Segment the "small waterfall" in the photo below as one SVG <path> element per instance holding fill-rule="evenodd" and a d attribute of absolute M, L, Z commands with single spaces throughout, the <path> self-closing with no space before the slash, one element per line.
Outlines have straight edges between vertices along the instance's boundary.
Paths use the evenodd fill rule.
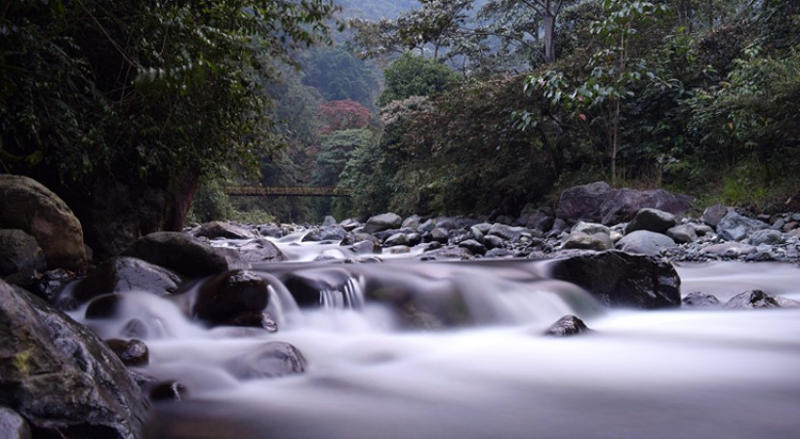
<path fill-rule="evenodd" d="M 358 276 L 358 280 L 354 277 L 350 277 L 341 289 L 324 289 L 320 291 L 320 304 L 323 308 L 350 309 L 359 310 L 363 308 L 365 303 L 364 290 L 364 286 L 365 280 L 363 276 Z"/>

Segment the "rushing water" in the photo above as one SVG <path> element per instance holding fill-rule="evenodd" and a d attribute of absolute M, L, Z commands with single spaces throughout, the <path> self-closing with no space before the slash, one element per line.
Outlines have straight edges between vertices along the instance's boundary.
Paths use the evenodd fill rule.
<path fill-rule="evenodd" d="M 152 437 L 181 438 L 558 438 L 795 438 L 800 432 L 800 309 L 753 311 L 697 310 L 641 311 L 603 309 L 586 293 L 571 285 L 547 279 L 546 264 L 526 261 L 451 263 L 417 262 L 403 259 L 370 264 L 287 263 L 257 268 L 272 283 L 270 311 L 282 329 L 276 334 L 229 328 L 206 329 L 186 319 L 175 302 L 143 293 L 126 303 L 125 317 L 138 317 L 148 325 L 151 364 L 141 372 L 163 379 L 176 379 L 187 385 L 191 395 L 185 402 L 157 404 L 150 425 Z M 696 290 L 715 292 L 722 299 L 753 287 L 800 300 L 800 270 L 795 265 L 720 263 L 678 267 L 684 294 Z M 365 291 L 390 285 L 415 294 L 444 295 L 454 289 L 460 292 L 475 320 L 469 326 L 433 331 L 403 329 L 390 309 L 365 299 Z M 239 380 L 230 372 L 261 344 L 277 340 L 294 344 L 309 362 L 305 374 L 276 378 Z M 330 283 L 322 293 L 323 307 L 300 309 L 277 277 L 289 272 Z M 552 322 L 567 313 L 579 314 L 595 332 L 572 338 L 549 338 L 540 334 Z M 289 240 L 279 244 L 299 262 L 336 247 L 300 245 Z M 104 337 L 117 336 L 126 319 L 100 324 L 90 322 Z"/>

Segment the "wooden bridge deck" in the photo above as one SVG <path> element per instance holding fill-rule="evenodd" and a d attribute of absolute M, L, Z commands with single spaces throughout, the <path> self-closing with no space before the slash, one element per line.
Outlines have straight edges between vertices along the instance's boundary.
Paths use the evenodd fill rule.
<path fill-rule="evenodd" d="M 228 186 L 224 188 L 225 193 L 231 196 L 266 197 L 277 197 L 281 196 L 298 197 L 350 197 L 349 191 L 333 188 L 335 187 L 291 187 L 261 186 Z"/>

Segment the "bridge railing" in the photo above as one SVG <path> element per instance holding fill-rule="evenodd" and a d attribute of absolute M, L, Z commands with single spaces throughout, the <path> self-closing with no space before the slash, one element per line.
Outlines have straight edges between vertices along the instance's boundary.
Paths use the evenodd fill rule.
<path fill-rule="evenodd" d="M 244 196 L 259 197 L 282 196 L 300 196 L 323 197 L 349 197 L 351 192 L 333 187 L 289 187 L 267 186 L 226 186 L 224 189 L 225 193 L 231 196 Z"/>

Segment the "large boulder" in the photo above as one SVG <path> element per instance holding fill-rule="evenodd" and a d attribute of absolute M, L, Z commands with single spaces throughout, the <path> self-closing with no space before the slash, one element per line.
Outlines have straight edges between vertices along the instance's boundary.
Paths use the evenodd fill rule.
<path fill-rule="evenodd" d="M 269 284 L 265 279 L 249 271 L 233 270 L 216 276 L 204 282 L 200 288 L 192 310 L 193 315 L 212 324 L 221 324 L 237 326 L 250 326 L 267 327 L 264 312 L 268 304 L 269 298 Z"/>
<path fill-rule="evenodd" d="M 553 278 L 573 283 L 585 289 L 602 303 L 609 306 L 618 306 L 648 309 L 681 306 L 680 279 L 673 266 L 669 263 L 649 256 L 628 254 L 624 252 L 611 250 L 604 252 L 578 255 L 555 260 L 551 262 L 551 274 Z"/>
<path fill-rule="evenodd" d="M 656 209 L 650 208 L 639 209 L 634 218 L 628 224 L 625 229 L 626 234 L 639 230 L 644 230 L 659 233 L 665 233 L 672 227 L 676 225 L 676 220 L 673 214 Z"/>
<path fill-rule="evenodd" d="M 18 229 L 0 229 L 0 276 L 5 276 L 16 273 L 32 273 L 35 271 L 43 271 L 46 267 L 45 255 L 35 239 L 23 231 Z"/>
<path fill-rule="evenodd" d="M 201 237 L 205 237 L 209 239 L 248 239 L 256 237 L 254 233 L 238 225 L 229 222 L 217 221 L 211 221 L 200 226 L 199 230 L 195 231 L 195 236 Z"/>
<path fill-rule="evenodd" d="M 367 233 L 374 233 L 386 230 L 399 228 L 402 223 L 402 218 L 397 214 L 389 212 L 371 217 L 367 220 L 364 230 Z"/>
<path fill-rule="evenodd" d="M 229 267 L 227 260 L 211 246 L 189 235 L 178 232 L 156 232 L 147 235 L 137 240 L 125 251 L 124 255 L 141 259 L 156 265 L 162 266 L 191 277 L 200 277 L 227 271 Z"/>
<path fill-rule="evenodd" d="M 147 403 L 137 384 L 114 353 L 89 330 L 25 291 L 13 289 L 0 280 L 0 347 L 0 405 L 8 406 L 20 414 L 38 431 L 47 437 L 86 438 L 138 438 L 147 413 Z"/>
<path fill-rule="evenodd" d="M 626 252 L 655 256 L 659 254 L 663 249 L 675 247 L 676 243 L 668 236 L 658 233 L 642 230 L 637 230 L 625 236 L 617 242 L 617 248 Z"/>
<path fill-rule="evenodd" d="M 599 251 L 612 249 L 614 246 L 609 234 L 600 232 L 590 234 L 579 231 L 573 231 L 563 243 L 563 248 L 568 249 L 582 249 L 595 250 Z"/>
<path fill-rule="evenodd" d="M 117 257 L 109 260 L 100 265 L 76 285 L 73 291 L 73 296 L 79 304 L 100 295 L 115 292 L 138 291 L 146 291 L 161 296 L 166 296 L 175 292 L 181 282 L 180 277 L 169 270 L 164 268 L 133 257 Z"/>
<path fill-rule="evenodd" d="M 704 223 L 712 227 L 716 227 L 720 222 L 731 210 L 731 208 L 718 204 L 707 207 L 702 214 L 702 219 Z"/>
<path fill-rule="evenodd" d="M 21 230 L 33 236 L 43 251 L 50 268 L 60 267 L 75 270 L 83 269 L 88 262 L 81 223 L 62 199 L 35 180 L 22 176 L 4 174 L 0 176 L 0 227 Z"/>
<path fill-rule="evenodd" d="M 746 217 L 732 210 L 731 209 L 720 221 L 716 227 L 717 233 L 721 238 L 730 241 L 742 241 L 756 231 L 769 228 L 769 225 L 759 220 Z"/>
<path fill-rule="evenodd" d="M 679 194 L 677 195 L 661 189 L 657 189 L 642 191 L 630 189 L 614 189 L 604 182 L 597 182 L 589 184 L 570 188 L 562 192 L 559 201 L 556 212 L 559 217 L 571 221 L 583 220 L 603 223 L 609 225 L 630 221 L 638 211 L 644 208 L 655 208 L 676 215 L 683 213 L 691 208 L 691 197 Z"/>

